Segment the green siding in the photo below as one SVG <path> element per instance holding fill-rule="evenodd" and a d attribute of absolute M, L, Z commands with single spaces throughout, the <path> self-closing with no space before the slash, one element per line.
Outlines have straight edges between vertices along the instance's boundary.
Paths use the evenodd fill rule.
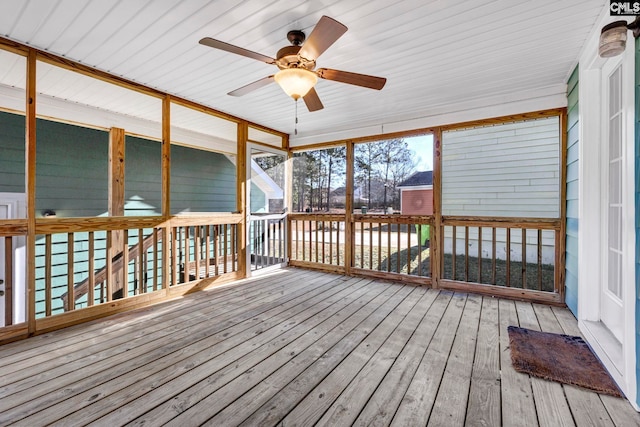
<path fill-rule="evenodd" d="M 578 303 L 578 244 L 579 214 L 578 210 L 579 200 L 579 81 L 579 67 L 575 68 L 569 80 L 567 86 L 568 110 L 567 121 L 567 195 L 566 205 L 567 211 L 566 234 L 566 265 L 565 288 L 565 302 L 577 317 Z"/>
<path fill-rule="evenodd" d="M 161 215 L 162 173 L 162 146 L 160 142 L 127 136 L 125 143 L 125 215 L 136 216 Z"/>
<path fill-rule="evenodd" d="M 182 212 L 231 212 L 236 210 L 236 167 L 225 155 L 172 144 L 171 151 L 171 210 L 174 214 Z"/>
<path fill-rule="evenodd" d="M 108 157 L 109 137 L 108 132 L 44 120 L 37 120 L 36 132 L 36 209 L 38 213 L 47 209 L 53 209 L 60 217 L 77 217 L 106 215 L 108 211 Z"/>
<path fill-rule="evenodd" d="M 25 193 L 25 152 L 24 148 L 25 134 L 25 117 L 21 115 L 0 112 L 0 151 L 2 154 L 0 157 L 0 192 L 4 192 Z"/>

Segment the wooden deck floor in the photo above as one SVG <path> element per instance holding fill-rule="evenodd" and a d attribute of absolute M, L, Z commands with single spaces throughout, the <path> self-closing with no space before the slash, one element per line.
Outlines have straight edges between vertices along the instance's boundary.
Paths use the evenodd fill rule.
<path fill-rule="evenodd" d="M 240 284 L 189 295 L 183 299 L 85 324 L 0 347 L 0 425 L 117 425 L 228 426 L 309 425 L 481 426 L 640 425 L 640 417 L 626 401 L 518 374 L 511 368 L 506 329 L 510 325 L 578 335 L 576 321 L 568 310 L 544 306 L 295 269 L 287 269 L 279 273 L 244 281 Z"/>

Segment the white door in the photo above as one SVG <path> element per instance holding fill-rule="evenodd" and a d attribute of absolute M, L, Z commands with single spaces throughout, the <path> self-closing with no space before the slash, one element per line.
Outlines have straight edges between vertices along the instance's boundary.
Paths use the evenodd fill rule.
<path fill-rule="evenodd" d="M 628 184 L 627 156 L 631 155 L 630 151 L 631 141 L 626 141 L 625 122 L 624 114 L 628 114 L 623 107 L 625 101 L 622 97 L 629 96 L 623 92 L 623 74 L 622 57 L 608 60 L 602 70 L 603 110 L 602 136 L 603 140 L 601 158 L 602 208 L 602 276 L 600 282 L 600 319 L 618 341 L 623 342 L 624 324 L 624 279 L 625 241 L 624 237 L 629 235 L 630 230 L 626 230 L 624 215 L 625 204 L 629 202 L 626 195 Z"/>
<path fill-rule="evenodd" d="M 26 318 L 26 300 L 25 277 L 26 273 L 25 264 L 25 236 L 16 236 L 11 239 L 11 245 L 12 249 L 11 258 L 13 272 L 12 277 L 6 277 L 6 246 L 5 242 L 7 238 L 0 237 L 0 327 L 24 322 Z M 0 220 L 7 219 L 26 218 L 25 202 L 25 194 L 16 193 L 0 193 Z M 6 287 L 9 282 L 11 283 L 12 295 L 11 301 L 7 298 Z M 11 322 L 6 321 L 7 308 L 11 307 Z"/>

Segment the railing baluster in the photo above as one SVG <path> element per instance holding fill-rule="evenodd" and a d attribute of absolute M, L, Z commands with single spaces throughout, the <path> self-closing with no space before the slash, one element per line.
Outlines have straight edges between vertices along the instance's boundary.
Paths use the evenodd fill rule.
<path fill-rule="evenodd" d="M 537 246 L 538 268 L 538 276 L 537 280 L 538 284 L 538 290 L 542 291 L 542 230 L 538 228 L 537 235 Z"/>
<path fill-rule="evenodd" d="M 391 250 L 391 224 L 387 223 L 387 272 L 391 272 L 391 255 L 392 257 Z"/>
<path fill-rule="evenodd" d="M 214 239 L 213 237 L 214 243 L 213 249 L 214 251 L 214 275 L 217 276 L 219 275 L 219 267 L 220 261 L 219 257 L 220 247 L 220 238 L 219 229 L 220 225 L 214 225 L 213 227 L 214 235 Z"/>
<path fill-rule="evenodd" d="M 511 286 L 510 276 L 511 258 L 510 250 L 511 246 L 511 230 L 510 228 L 506 228 L 506 286 L 509 287 Z"/>
<path fill-rule="evenodd" d="M 496 227 L 492 227 L 492 280 L 491 284 L 496 285 L 497 281 L 496 280 L 496 244 L 497 240 L 496 233 Z"/>
<path fill-rule="evenodd" d="M 373 269 L 373 233 L 372 231 L 373 227 L 373 223 L 369 221 L 369 233 L 368 231 L 369 237 L 369 269 Z"/>
<path fill-rule="evenodd" d="M 223 248 L 223 272 L 226 273 L 228 272 L 228 260 L 229 256 L 228 251 L 228 231 L 227 224 L 224 224 L 223 227 L 223 233 L 224 231 L 223 238 L 224 243 Z"/>
<path fill-rule="evenodd" d="M 139 264 L 138 281 L 139 293 L 146 293 L 146 288 L 145 275 L 147 267 L 146 262 L 146 250 L 144 247 L 144 231 L 141 227 L 138 230 L 138 250 Z"/>
<path fill-rule="evenodd" d="M 396 231 L 397 239 L 397 244 L 396 261 L 397 259 L 396 266 L 396 273 L 401 273 L 401 224 L 396 224 L 396 228 L 397 232 Z M 392 225 L 390 222 L 390 226 Z"/>
<path fill-rule="evenodd" d="M 201 243 L 200 226 L 194 226 L 194 250 L 195 272 L 195 278 L 197 281 L 200 277 L 200 271 L 201 251 L 200 253 Z"/>
<path fill-rule="evenodd" d="M 129 247 L 128 243 L 129 237 L 129 230 L 124 229 L 123 232 L 122 246 L 121 271 L 121 281 L 122 299 L 127 298 L 128 294 L 128 275 L 129 253 Z"/>
<path fill-rule="evenodd" d="M 171 286 L 174 286 L 178 284 L 178 266 L 179 250 L 180 240 L 178 236 L 178 227 L 172 227 L 171 238 L 171 273 L 172 275 Z"/>
<path fill-rule="evenodd" d="M 319 259 L 319 248 L 318 231 L 319 223 L 316 219 L 315 224 L 315 262 L 317 263 Z"/>
<path fill-rule="evenodd" d="M 527 289 L 526 265 L 526 228 L 522 228 L 522 243 L 521 241 L 522 249 L 521 262 L 522 270 L 521 275 L 522 273 L 522 289 Z"/>
<path fill-rule="evenodd" d="M 478 278 L 477 282 L 482 284 L 482 266 L 483 262 L 482 253 L 482 227 L 478 227 Z"/>
<path fill-rule="evenodd" d="M 302 252 L 301 256 L 303 261 L 307 261 L 306 254 L 306 243 L 305 232 L 306 222 L 307 221 L 303 220 L 301 221 L 302 225 L 302 231 L 301 229 L 302 241 L 301 243 L 302 247 Z"/>
<path fill-rule="evenodd" d="M 417 272 L 418 276 L 422 276 L 422 237 L 421 239 L 422 233 L 422 225 L 420 224 L 416 224 L 418 225 L 414 228 L 416 229 L 417 241 L 418 250 L 417 259 Z"/>
<path fill-rule="evenodd" d="M 211 266 L 211 225 L 206 225 L 204 229 L 205 231 L 205 277 L 207 278 L 211 277 L 210 264 Z"/>
<path fill-rule="evenodd" d="M 87 306 L 94 306 L 95 294 L 95 249 L 94 232 L 90 231 L 88 234 L 88 295 Z"/>
<path fill-rule="evenodd" d="M 74 281 L 74 234 L 70 232 L 71 233 L 67 233 L 67 289 L 68 305 L 67 310 L 70 311 L 75 309 Z"/>
<path fill-rule="evenodd" d="M 452 234 L 453 238 L 452 243 L 452 264 L 451 262 L 452 268 L 452 280 L 456 280 L 456 256 L 457 232 L 455 224 L 452 228 Z"/>
<path fill-rule="evenodd" d="M 364 222 L 359 222 L 360 228 L 360 267 L 364 269 Z"/>
<path fill-rule="evenodd" d="M 378 222 L 378 249 L 377 270 L 382 270 L 382 223 Z"/>
<path fill-rule="evenodd" d="M 469 282 L 469 227 L 465 225 L 465 273 L 464 271 L 465 282 Z"/>
<path fill-rule="evenodd" d="M 52 234 L 46 234 L 45 239 L 45 315 L 49 317 L 52 313 L 52 248 Z M 67 305 L 69 305 L 69 299 L 67 299 Z M 64 307 L 65 312 L 68 307 Z"/>

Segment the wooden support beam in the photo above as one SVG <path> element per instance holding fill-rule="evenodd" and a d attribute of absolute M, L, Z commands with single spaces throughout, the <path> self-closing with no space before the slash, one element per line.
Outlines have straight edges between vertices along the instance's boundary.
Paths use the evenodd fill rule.
<path fill-rule="evenodd" d="M 125 192 L 125 133 L 124 129 L 118 128 L 111 128 L 109 134 L 108 175 L 108 208 L 109 216 L 124 216 Z M 112 232 L 112 249 L 115 254 L 122 252 L 122 249 L 125 244 L 122 230 Z M 122 281 L 121 275 L 116 274 L 113 278 L 113 291 L 117 291 L 125 285 Z M 75 301 L 72 297 L 69 301 Z M 71 295 L 71 291 L 67 294 Z"/>
<path fill-rule="evenodd" d="M 236 193 L 236 209 L 241 215 L 241 220 L 237 227 L 237 232 L 238 242 L 237 246 L 238 260 L 238 268 L 240 277 L 246 277 L 248 265 L 247 260 L 247 206 L 247 152 L 248 130 L 248 123 L 243 121 L 238 124 L 237 139 L 237 149 L 236 160 L 237 176 L 236 180 L 237 184 Z"/>
<path fill-rule="evenodd" d="M 346 145 L 346 174 L 345 215 L 345 272 L 347 275 L 351 274 L 351 269 L 353 266 L 353 254 L 354 246 L 353 241 L 354 233 L 353 210 L 354 180 L 354 155 L 355 147 L 353 142 L 349 141 Z"/>
<path fill-rule="evenodd" d="M 161 162 L 162 176 L 161 202 L 162 206 L 162 216 L 164 220 L 170 219 L 170 157 L 171 153 L 170 124 L 171 100 L 170 96 L 166 95 L 163 99 L 162 108 L 162 158 Z M 170 263 L 170 239 L 171 227 L 166 225 L 162 230 L 162 264 L 162 281 L 161 286 L 165 292 L 165 296 L 169 295 Z"/>
<path fill-rule="evenodd" d="M 27 58 L 26 105 L 25 142 L 25 176 L 27 220 L 26 261 L 27 305 L 27 313 L 28 332 L 31 336 L 36 331 L 36 300 L 35 296 L 36 268 L 35 262 L 36 238 L 36 200 L 35 196 L 36 182 L 36 62 L 36 50 L 29 50 Z"/>
<path fill-rule="evenodd" d="M 442 129 L 436 128 L 433 134 L 433 203 L 434 225 L 430 235 L 430 248 L 432 284 L 432 288 L 439 288 L 442 278 L 444 240 L 442 222 Z M 455 234 L 453 238 L 455 242 Z"/>

